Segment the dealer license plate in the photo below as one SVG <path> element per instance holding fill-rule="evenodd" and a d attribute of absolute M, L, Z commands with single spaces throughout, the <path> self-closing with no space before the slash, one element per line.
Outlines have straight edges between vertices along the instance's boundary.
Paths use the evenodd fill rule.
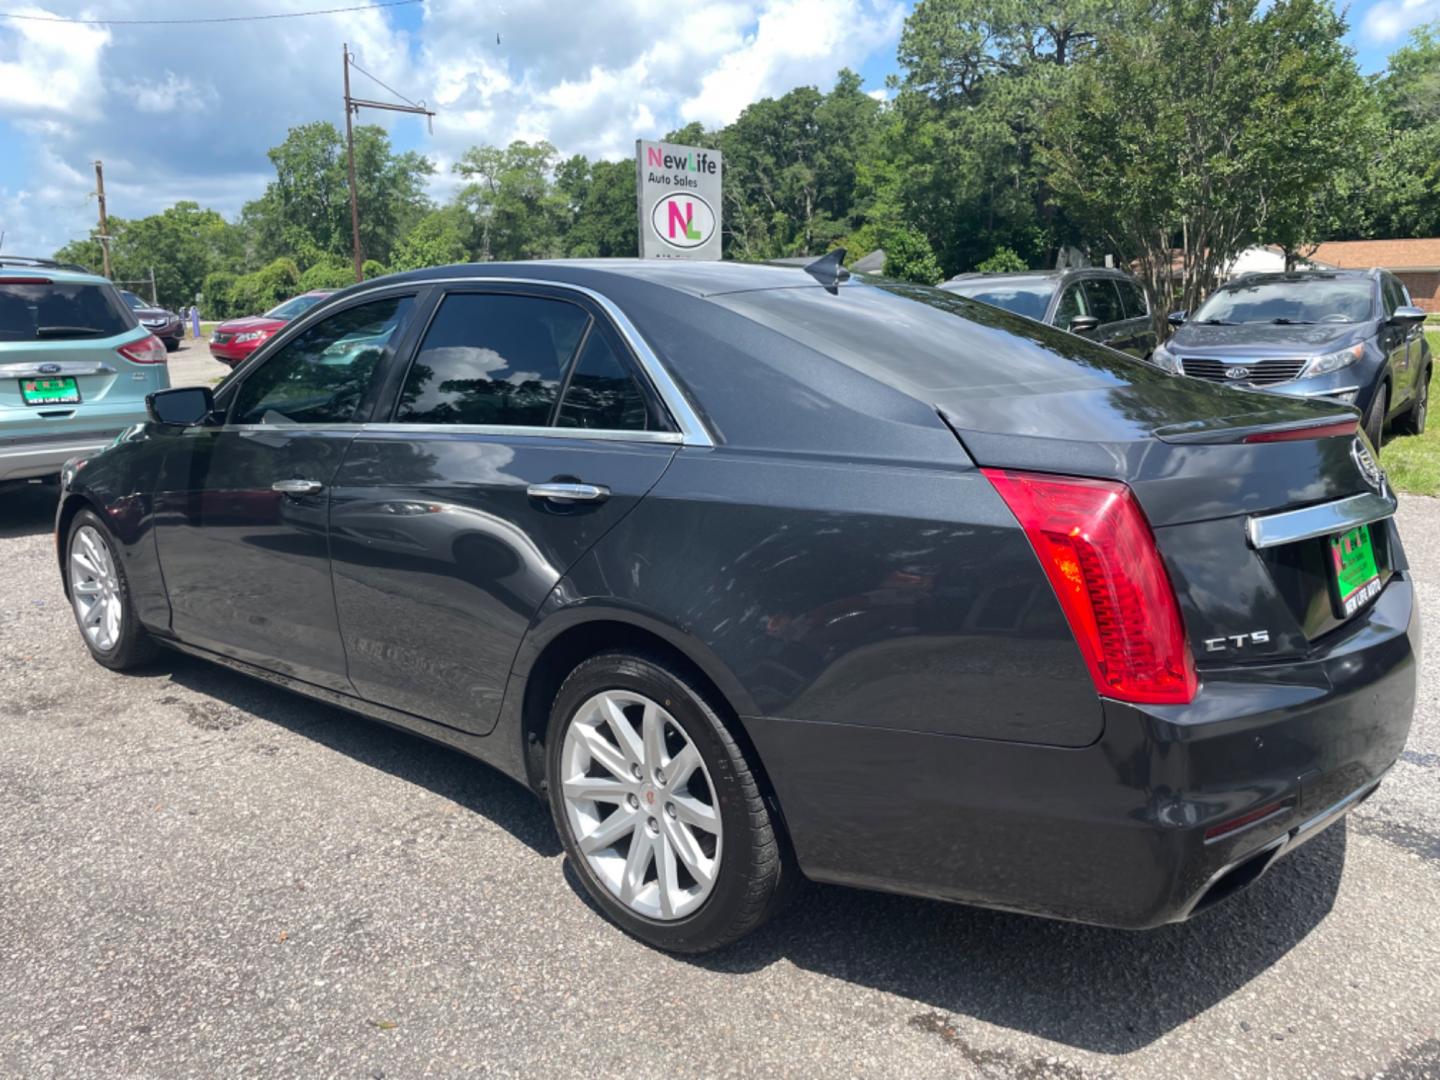
<path fill-rule="evenodd" d="M 81 397 L 75 377 L 50 377 L 50 378 L 21 379 L 21 396 L 24 403 L 33 406 L 43 406 L 80 403 Z"/>
<path fill-rule="evenodd" d="M 1379 593 L 1381 588 L 1369 526 L 1363 525 L 1329 537 L 1329 550 L 1332 574 L 1333 596 L 1336 602 L 1337 614 L 1347 618 L 1355 614 Z"/>

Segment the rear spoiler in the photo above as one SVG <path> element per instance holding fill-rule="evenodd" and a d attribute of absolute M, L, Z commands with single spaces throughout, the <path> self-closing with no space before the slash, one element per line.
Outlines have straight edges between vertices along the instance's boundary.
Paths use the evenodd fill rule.
<path fill-rule="evenodd" d="M 1155 429 L 1153 435 L 1164 442 L 1186 444 L 1222 444 L 1271 442 L 1354 436 L 1358 432 L 1359 414 L 1352 409 L 1343 409 L 1330 416 L 1323 416 L 1287 424 L 1257 424 L 1218 428 L 1210 420 L 1201 425 L 1188 423 L 1171 425 Z"/>

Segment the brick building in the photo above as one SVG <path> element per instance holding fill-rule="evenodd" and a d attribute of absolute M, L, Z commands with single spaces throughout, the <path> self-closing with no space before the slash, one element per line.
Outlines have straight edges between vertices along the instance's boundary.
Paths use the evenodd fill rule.
<path fill-rule="evenodd" d="M 1340 241 L 1321 243 L 1308 257 L 1308 261 L 1320 268 L 1355 269 L 1383 268 L 1393 273 L 1404 283 L 1416 305 L 1429 312 L 1440 312 L 1440 238 L 1434 239 L 1419 239 Z"/>

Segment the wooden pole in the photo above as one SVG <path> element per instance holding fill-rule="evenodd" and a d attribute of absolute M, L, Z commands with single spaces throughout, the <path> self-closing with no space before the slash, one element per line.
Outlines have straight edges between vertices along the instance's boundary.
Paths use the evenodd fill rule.
<path fill-rule="evenodd" d="M 108 278 L 112 277 L 110 250 L 110 242 L 103 179 L 102 161 L 96 160 L 94 164 L 96 177 L 100 238 L 102 246 L 103 272 L 104 276 Z"/>
<path fill-rule="evenodd" d="M 356 283 L 363 282 L 363 265 L 360 242 L 352 115 L 354 111 L 350 93 L 348 42 L 342 46 L 344 70 L 344 97 L 345 101 L 349 191 L 352 231 L 353 263 Z"/>

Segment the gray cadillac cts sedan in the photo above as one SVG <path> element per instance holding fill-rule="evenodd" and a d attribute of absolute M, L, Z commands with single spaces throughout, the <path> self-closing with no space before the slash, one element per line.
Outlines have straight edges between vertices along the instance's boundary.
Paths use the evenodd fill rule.
<path fill-rule="evenodd" d="M 1091 342 L 940 290 L 845 276 L 830 258 L 809 269 L 710 263 L 603 261 L 456 266 L 382 278 L 338 293 L 285 328 L 218 386 L 155 393 L 148 422 L 66 471 L 57 521 L 58 563 L 85 642 L 99 663 L 125 670 L 168 645 L 462 749 L 545 796 L 577 875 L 602 909 L 631 934 L 666 950 L 701 951 L 731 942 L 765 920 L 799 876 L 1136 929 L 1188 918 L 1234 892 L 1373 792 L 1403 747 L 1414 705 L 1419 642 L 1412 583 L 1393 518 L 1395 501 L 1350 408 L 1235 390 L 1168 374 Z"/>

